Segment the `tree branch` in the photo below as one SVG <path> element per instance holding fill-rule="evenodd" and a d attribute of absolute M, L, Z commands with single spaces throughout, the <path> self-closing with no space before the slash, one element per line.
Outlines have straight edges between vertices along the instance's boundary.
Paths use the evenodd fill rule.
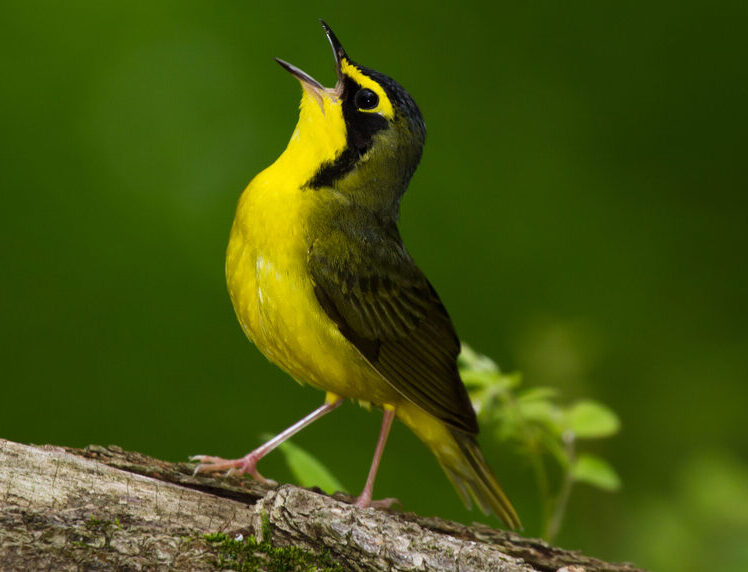
<path fill-rule="evenodd" d="M 500 570 L 507 572 L 555 571 L 573 572 L 590 571 L 632 572 L 638 569 L 629 564 L 612 564 L 482 525 L 464 526 L 457 523 L 405 513 L 355 508 L 344 494 L 329 495 L 289 485 L 270 487 L 244 478 L 193 476 L 190 464 L 169 463 L 115 447 L 90 446 L 82 450 L 50 446 L 28 446 L 0 439 L 0 568 L 74 570 L 96 568 L 213 570 L 219 567 L 238 569 L 295 569 L 314 563 L 318 568 L 364 570 Z"/>

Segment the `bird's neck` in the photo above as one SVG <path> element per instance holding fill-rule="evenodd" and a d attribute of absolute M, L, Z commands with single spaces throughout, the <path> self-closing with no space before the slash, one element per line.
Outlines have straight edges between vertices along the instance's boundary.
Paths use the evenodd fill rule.
<path fill-rule="evenodd" d="M 319 170 L 321 166 L 334 161 L 346 148 L 346 130 L 339 104 L 326 97 L 319 99 L 312 96 L 305 90 L 301 102 L 299 119 L 287 147 L 271 168 L 283 171 L 285 177 L 299 187 L 305 186 Z"/>
<path fill-rule="evenodd" d="M 419 161 L 422 147 L 422 140 L 415 142 L 403 140 L 396 130 L 388 130 L 376 135 L 372 147 L 361 156 L 348 149 L 345 123 L 339 103 L 327 98 L 317 99 L 305 91 L 301 103 L 299 120 L 285 151 L 270 168 L 274 173 L 279 173 L 290 186 L 306 192 L 316 193 L 324 189 L 330 190 L 345 202 L 367 209 L 387 219 L 397 220 L 400 200 Z"/>

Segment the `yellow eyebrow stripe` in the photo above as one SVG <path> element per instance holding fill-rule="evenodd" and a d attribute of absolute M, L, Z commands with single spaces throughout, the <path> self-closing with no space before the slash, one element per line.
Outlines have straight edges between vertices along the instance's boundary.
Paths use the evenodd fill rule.
<path fill-rule="evenodd" d="M 394 109 L 386 93 L 378 83 L 361 72 L 359 68 L 350 63 L 346 58 L 341 61 L 341 70 L 343 74 L 349 77 L 361 86 L 372 90 L 379 96 L 379 105 L 375 108 L 371 110 L 359 110 L 363 112 L 377 113 L 388 119 L 394 119 Z"/>

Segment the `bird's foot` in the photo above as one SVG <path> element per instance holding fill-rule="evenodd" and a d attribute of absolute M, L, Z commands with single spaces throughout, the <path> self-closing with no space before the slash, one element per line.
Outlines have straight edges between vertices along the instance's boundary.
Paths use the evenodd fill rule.
<path fill-rule="evenodd" d="M 256 467 L 257 463 L 261 457 L 254 451 L 239 459 L 228 460 L 218 457 L 203 455 L 197 455 L 190 457 L 190 461 L 198 461 L 199 464 L 195 467 L 193 474 L 208 473 L 226 471 L 226 475 L 239 474 L 247 474 L 256 480 L 265 483 L 273 484 L 274 481 L 267 479 L 260 474 Z"/>
<path fill-rule="evenodd" d="M 387 498 L 375 500 L 366 499 L 363 494 L 359 496 L 354 504 L 358 507 L 362 508 L 389 509 L 394 505 L 398 505 L 403 506 L 400 500 L 396 498 Z"/>

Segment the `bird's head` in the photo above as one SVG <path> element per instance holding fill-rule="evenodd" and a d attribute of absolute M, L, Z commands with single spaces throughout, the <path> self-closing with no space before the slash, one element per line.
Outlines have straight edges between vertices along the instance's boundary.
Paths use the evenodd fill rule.
<path fill-rule="evenodd" d="M 286 153 L 305 163 L 305 189 L 331 188 L 359 204 L 376 210 L 397 212 L 400 199 L 420 159 L 425 139 L 425 127 L 422 116 L 415 102 L 405 89 L 386 75 L 359 65 L 352 61 L 329 26 L 321 22 L 334 53 L 338 80 L 334 88 L 327 88 L 302 70 L 282 60 L 276 60 L 300 81 L 303 89 L 299 120 Z"/>

